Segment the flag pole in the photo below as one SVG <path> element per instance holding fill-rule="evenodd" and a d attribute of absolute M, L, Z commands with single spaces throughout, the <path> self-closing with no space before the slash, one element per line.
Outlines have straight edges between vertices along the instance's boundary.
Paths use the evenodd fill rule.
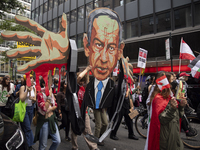
<path fill-rule="evenodd" d="M 140 84 L 141 74 L 141 69 L 140 67 L 140 71 L 139 80 L 139 84 Z M 142 85 L 138 85 L 140 86 Z"/>
<path fill-rule="evenodd" d="M 179 72 L 180 74 L 181 64 L 181 58 L 180 57 L 182 49 L 182 42 L 183 38 L 181 38 L 180 50 L 179 59 Z"/>
<path fill-rule="evenodd" d="M 195 51 L 194 50 L 195 53 L 200 54 L 199 52 Z"/>

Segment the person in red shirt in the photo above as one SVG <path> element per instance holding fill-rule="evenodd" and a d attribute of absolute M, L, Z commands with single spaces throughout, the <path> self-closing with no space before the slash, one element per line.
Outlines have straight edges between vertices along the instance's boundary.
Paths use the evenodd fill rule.
<path fill-rule="evenodd" d="M 82 104 L 85 91 L 84 85 L 85 85 L 87 80 L 86 73 L 90 71 L 92 67 L 90 65 L 82 72 L 78 72 L 77 75 L 78 90 L 77 95 L 79 103 L 79 104 L 80 109 Z M 92 132 L 91 129 L 89 116 L 86 110 L 85 125 L 85 131 L 83 133 L 84 135 L 83 136 L 90 150 L 98 150 L 97 145 L 97 144 L 88 140 L 85 136 L 87 134 L 91 134 L 92 136 Z M 78 148 L 77 139 L 77 135 L 73 133 L 72 129 L 71 132 L 72 148 L 72 150 L 77 150 Z"/>

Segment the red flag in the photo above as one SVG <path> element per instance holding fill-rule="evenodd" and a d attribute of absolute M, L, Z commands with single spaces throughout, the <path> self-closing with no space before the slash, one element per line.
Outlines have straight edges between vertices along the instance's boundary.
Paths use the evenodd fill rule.
<path fill-rule="evenodd" d="M 183 39 L 181 39 L 180 50 L 180 57 L 178 58 L 182 59 L 186 59 L 191 60 L 195 59 L 195 57 L 191 49 Z"/>
<path fill-rule="evenodd" d="M 161 91 L 166 88 L 170 88 L 170 84 L 169 84 L 168 80 L 165 75 L 161 77 L 156 80 L 157 86 L 158 84 L 158 87 Z"/>

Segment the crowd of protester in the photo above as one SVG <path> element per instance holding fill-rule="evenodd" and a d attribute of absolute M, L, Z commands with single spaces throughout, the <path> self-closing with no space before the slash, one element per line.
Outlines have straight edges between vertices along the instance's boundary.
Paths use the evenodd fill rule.
<path fill-rule="evenodd" d="M 187 89 L 188 87 L 187 82 L 189 74 L 183 72 L 178 74 L 161 71 L 156 74 L 156 76 L 148 76 L 145 81 L 145 85 L 141 91 L 141 85 L 137 82 L 138 78 L 133 75 L 133 81 L 127 79 L 127 86 L 128 86 L 122 108 L 119 113 L 119 117 L 115 128 L 111 131 L 110 138 L 113 140 L 120 140 L 117 136 L 117 132 L 121 123 L 123 118 L 128 131 L 128 139 L 138 140 L 134 133 L 133 125 L 133 121 L 129 116 L 131 109 L 133 110 L 140 105 L 143 105 L 148 110 L 148 114 L 144 115 L 144 118 L 140 120 L 143 125 L 145 119 L 150 115 L 152 104 L 161 109 L 156 110 L 159 115 L 155 123 L 159 123 L 160 125 L 159 136 L 155 136 L 154 139 L 160 141 L 156 144 L 161 149 L 183 149 L 183 145 L 179 133 L 180 131 L 179 120 L 184 114 L 189 114 L 194 113 L 195 110 L 190 105 L 191 102 L 187 96 Z M 45 81 L 40 77 L 40 83 L 41 91 L 37 93 L 35 86 L 35 79 L 34 75 L 30 75 L 31 85 L 29 88 L 26 84 L 26 76 L 23 76 L 20 80 L 16 80 L 15 84 L 10 80 L 10 76 L 6 75 L 0 81 L 0 112 L 4 113 L 6 103 L 11 94 L 16 98 L 18 97 L 27 104 L 25 117 L 23 122 L 20 123 L 21 128 L 25 135 L 27 144 L 30 150 L 34 149 L 33 146 L 36 141 L 39 141 L 39 150 L 44 150 L 47 146 L 48 137 L 50 136 L 52 140 L 52 144 L 49 150 L 53 150 L 57 149 L 61 141 L 60 134 L 59 132 L 65 131 L 65 139 L 70 142 L 71 142 L 73 150 L 78 150 L 77 136 L 70 128 L 70 115 L 68 103 L 66 96 L 67 81 L 65 79 L 61 80 L 60 89 L 58 89 L 58 79 L 54 78 L 50 89 L 49 90 L 49 97 L 45 93 Z M 93 109 L 95 121 L 99 123 L 95 125 L 94 136 L 98 138 L 104 133 L 109 122 L 107 110 L 103 109 L 99 112 Z M 79 103 L 79 107 L 81 108 L 82 103 L 85 91 L 86 84 L 88 83 L 87 73 L 91 70 L 91 66 L 89 66 L 83 71 L 77 73 L 77 95 Z M 83 136 L 90 150 L 99 150 L 98 146 L 104 146 L 104 142 L 100 142 L 96 143 L 89 140 L 85 135 L 88 134 L 93 135 L 90 125 L 89 108 L 86 109 L 85 124 L 85 131 L 83 132 Z M 160 91 L 155 80 L 164 75 L 166 75 L 171 88 Z M 185 97 L 181 102 L 177 102 L 175 98 L 177 87 L 179 85 L 180 79 L 183 83 L 185 92 Z M 186 121 L 181 121 L 181 128 L 185 132 L 187 137 L 197 136 L 195 132 L 189 129 Z M 38 116 L 35 134 L 32 133 L 31 127 L 34 111 L 37 111 Z M 60 118 L 61 123 L 57 124 Z M 170 92 L 171 90 L 174 96 Z M 69 132 L 71 132 L 71 137 L 69 133 Z"/>

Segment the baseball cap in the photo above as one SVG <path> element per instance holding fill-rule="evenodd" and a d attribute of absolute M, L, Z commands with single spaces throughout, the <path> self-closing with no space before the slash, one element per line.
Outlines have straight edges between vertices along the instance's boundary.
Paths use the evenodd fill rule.
<path fill-rule="evenodd" d="M 186 76 L 191 76 L 185 72 L 181 72 L 183 73 L 180 73 L 179 77 Z"/>

